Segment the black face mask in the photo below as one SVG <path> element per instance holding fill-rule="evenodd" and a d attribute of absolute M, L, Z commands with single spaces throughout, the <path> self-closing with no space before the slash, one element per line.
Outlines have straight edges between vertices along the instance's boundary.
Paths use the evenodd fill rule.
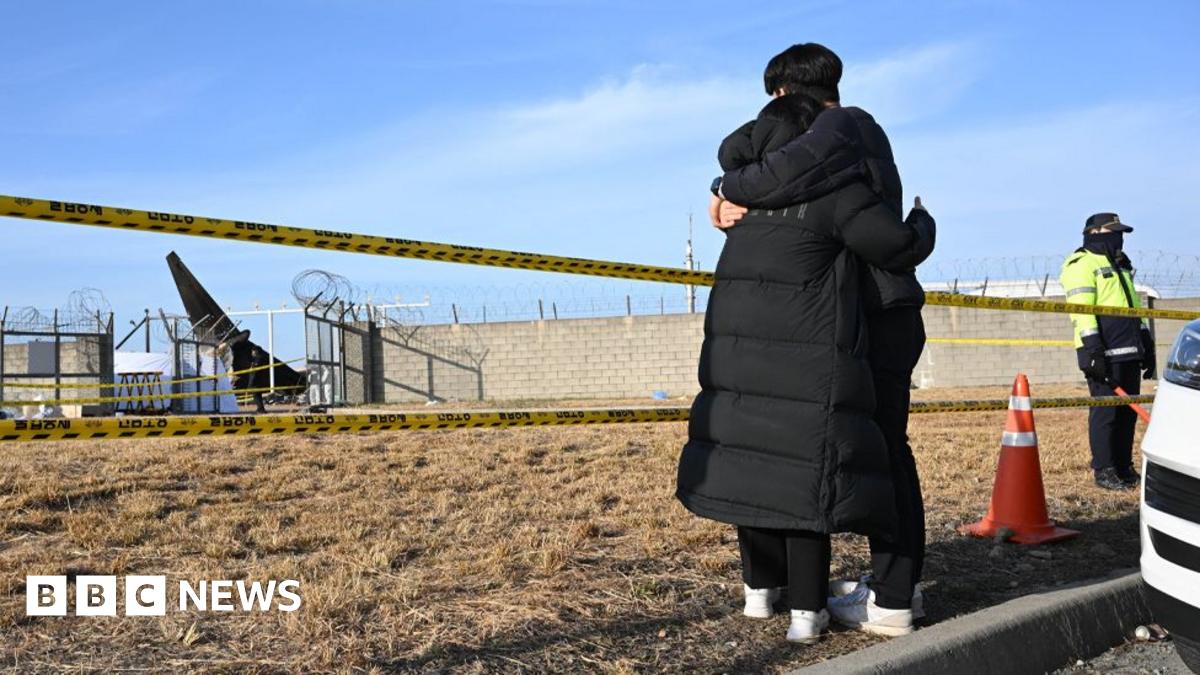
<path fill-rule="evenodd" d="M 1113 255 L 1121 251 L 1123 247 L 1123 232 L 1106 232 L 1104 233 L 1090 233 L 1084 234 L 1084 248 L 1097 253 Z"/>

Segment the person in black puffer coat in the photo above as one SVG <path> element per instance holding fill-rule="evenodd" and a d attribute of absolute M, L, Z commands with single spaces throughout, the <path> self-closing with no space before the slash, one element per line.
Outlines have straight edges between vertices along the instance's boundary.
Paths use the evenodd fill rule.
<path fill-rule="evenodd" d="M 701 391 L 692 407 L 688 441 L 679 460 L 677 498 L 694 514 L 738 526 L 744 577 L 748 590 L 788 586 L 790 607 L 796 611 L 823 614 L 828 585 L 829 533 L 851 532 L 888 537 L 894 529 L 894 500 L 885 438 L 873 418 L 875 408 L 861 283 L 862 261 L 887 269 L 906 269 L 927 256 L 933 245 L 933 220 L 922 210 L 914 210 L 906 221 L 884 203 L 867 180 L 856 180 L 778 209 L 752 209 L 728 234 L 717 268 L 705 320 L 705 337 L 699 364 Z M 723 142 L 718 158 L 727 171 L 756 160 L 801 135 L 823 107 L 813 98 L 797 94 L 776 98 L 763 109 L 757 120 L 738 129 Z"/>
<path fill-rule="evenodd" d="M 891 635 L 904 633 L 905 611 L 916 619 L 923 613 L 921 601 L 914 593 L 922 572 L 925 544 L 924 509 L 919 478 L 907 432 L 912 375 L 924 347 L 925 335 L 921 314 L 925 294 L 913 270 L 864 266 L 862 281 L 870 342 L 868 352 L 876 395 L 875 419 L 888 442 L 896 500 L 894 506 L 898 526 L 893 537 L 870 536 L 872 574 L 865 583 L 839 582 L 834 595 L 847 595 L 831 609 L 835 619 L 850 625 Z M 764 74 L 764 88 L 769 95 L 801 91 L 821 101 L 824 108 L 805 134 L 747 164 L 727 172 L 719 181 L 721 195 L 728 201 L 716 203 L 724 224 L 737 221 L 735 215 L 745 207 L 772 209 L 806 200 L 848 183 L 866 180 L 894 213 L 901 214 L 902 186 L 888 137 L 870 114 L 856 107 L 841 107 L 838 87 L 843 67 L 837 55 L 822 45 L 811 43 L 794 45 L 771 59 Z"/>

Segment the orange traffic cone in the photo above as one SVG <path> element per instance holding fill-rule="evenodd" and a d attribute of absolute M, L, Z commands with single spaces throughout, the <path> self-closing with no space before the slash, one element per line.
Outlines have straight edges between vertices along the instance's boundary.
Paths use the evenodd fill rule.
<path fill-rule="evenodd" d="M 1067 539 L 1079 535 L 1078 531 L 1058 527 L 1048 518 L 1028 381 L 1024 374 L 1019 374 L 1014 382 L 991 502 L 987 515 L 979 522 L 959 527 L 960 532 L 981 537 L 993 537 L 1002 529 L 1012 530 L 1011 542 L 1021 544 L 1039 544 Z"/>

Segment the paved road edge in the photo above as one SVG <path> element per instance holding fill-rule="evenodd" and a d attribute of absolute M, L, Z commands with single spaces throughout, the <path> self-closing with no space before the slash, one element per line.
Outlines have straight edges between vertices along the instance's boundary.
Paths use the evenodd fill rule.
<path fill-rule="evenodd" d="M 908 636 L 890 640 L 857 652 L 794 671 L 794 675 L 902 673 L 906 674 L 967 673 L 982 674 L 1043 673 L 1095 656 L 1122 642 L 1137 625 L 1147 622 L 1151 615 L 1139 573 L 1126 570 L 1117 577 L 1026 596 L 920 630 Z"/>

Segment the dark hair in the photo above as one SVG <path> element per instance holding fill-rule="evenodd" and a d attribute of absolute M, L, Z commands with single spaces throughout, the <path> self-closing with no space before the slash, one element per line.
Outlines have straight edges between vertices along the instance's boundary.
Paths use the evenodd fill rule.
<path fill-rule="evenodd" d="M 722 141 L 718 154 L 718 160 L 723 171 L 732 171 L 758 161 L 766 154 L 780 148 L 804 133 L 825 107 L 823 103 L 804 94 L 790 94 L 772 99 L 760 112 L 756 119 L 741 126 Z"/>
<path fill-rule="evenodd" d="M 776 150 L 807 131 L 815 119 L 824 109 L 823 103 L 804 93 L 786 95 L 772 99 L 760 112 L 751 134 L 752 149 L 756 156 L 760 158 L 767 153 Z"/>
<path fill-rule="evenodd" d="M 842 75 L 843 67 L 841 59 L 831 50 L 824 46 L 816 43 L 803 43 L 794 45 L 773 57 L 768 63 L 764 72 L 764 84 L 767 95 L 773 95 L 781 89 L 786 93 L 798 93 L 802 90 L 813 97 L 823 101 L 840 101 L 838 86 Z"/>

